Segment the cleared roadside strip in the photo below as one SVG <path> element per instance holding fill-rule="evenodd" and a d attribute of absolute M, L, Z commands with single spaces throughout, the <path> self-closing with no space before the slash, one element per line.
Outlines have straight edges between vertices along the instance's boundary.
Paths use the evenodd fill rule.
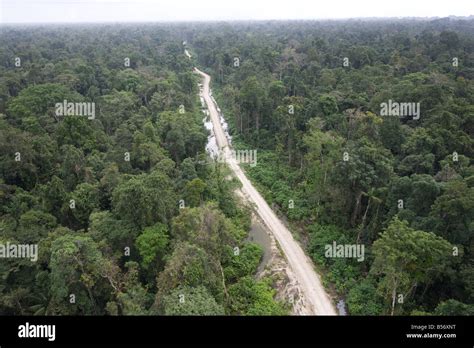
<path fill-rule="evenodd" d="M 295 239 L 292 234 L 280 220 L 260 194 L 253 186 L 232 155 L 231 149 L 222 127 L 217 109 L 217 105 L 212 101 L 210 93 L 210 76 L 195 67 L 194 71 L 203 77 L 203 85 L 202 96 L 208 108 L 209 113 L 213 126 L 217 144 L 220 150 L 223 151 L 226 162 L 235 175 L 242 182 L 242 191 L 249 201 L 255 204 L 256 212 L 273 234 L 280 246 L 287 260 L 289 265 L 296 276 L 299 284 L 304 295 L 304 299 L 307 304 L 307 315 L 338 315 L 329 296 L 322 285 L 320 277 L 316 272 L 312 262 Z"/>

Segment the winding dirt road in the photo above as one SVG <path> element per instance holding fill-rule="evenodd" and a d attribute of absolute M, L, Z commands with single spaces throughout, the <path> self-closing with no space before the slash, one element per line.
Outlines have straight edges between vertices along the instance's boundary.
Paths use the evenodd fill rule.
<path fill-rule="evenodd" d="M 202 95 L 207 105 L 212 123 L 218 147 L 223 152 L 226 162 L 235 175 L 242 182 L 242 190 L 249 201 L 255 205 L 257 213 L 275 237 L 287 259 L 289 265 L 296 276 L 304 297 L 306 304 L 305 315 L 338 315 L 330 298 L 326 292 L 321 282 L 320 277 L 316 272 L 312 262 L 294 238 L 291 233 L 280 220 L 259 193 L 253 186 L 232 155 L 231 149 L 222 127 L 216 105 L 212 100 L 210 93 L 210 76 L 194 67 L 194 71 L 203 77 L 203 88 Z"/>

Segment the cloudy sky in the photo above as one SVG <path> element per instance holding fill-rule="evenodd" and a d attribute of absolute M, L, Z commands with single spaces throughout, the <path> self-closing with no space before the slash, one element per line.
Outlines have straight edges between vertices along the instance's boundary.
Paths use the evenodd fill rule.
<path fill-rule="evenodd" d="M 474 0 L 457 0 L 453 1 L 441 0 L 306 0 L 0 0 L 0 23 L 12 23 L 91 22 L 135 22 L 207 20 L 292 19 L 327 19 L 365 17 L 441 17 L 453 15 L 460 16 L 474 15 Z"/>

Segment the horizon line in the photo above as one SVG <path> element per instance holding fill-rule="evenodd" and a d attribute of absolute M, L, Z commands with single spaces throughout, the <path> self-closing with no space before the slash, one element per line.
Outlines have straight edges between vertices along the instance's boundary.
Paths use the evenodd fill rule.
<path fill-rule="evenodd" d="M 60 22 L 3 22 L 5 21 L 0 22 L 0 26 L 9 25 L 64 25 L 97 24 L 159 24 L 164 23 L 168 24 L 173 23 L 206 23 L 229 22 L 279 22 L 302 21 L 310 21 L 314 22 L 333 21 L 364 20 L 401 20 L 405 19 L 422 20 L 445 19 L 469 19 L 474 16 L 474 15 L 470 15 L 460 16 L 456 15 L 436 16 L 404 16 L 382 17 L 375 16 L 365 17 L 325 18 L 292 18 L 284 19 L 280 18 L 270 19 L 185 19 L 146 21 L 82 21 Z"/>

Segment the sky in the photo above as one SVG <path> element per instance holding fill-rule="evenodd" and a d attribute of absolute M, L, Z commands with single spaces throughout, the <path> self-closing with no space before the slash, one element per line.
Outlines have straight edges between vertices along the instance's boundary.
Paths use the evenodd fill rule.
<path fill-rule="evenodd" d="M 258 0 L 0 0 L 0 23 L 69 23 L 92 22 L 143 22 L 233 20 L 306 19 L 332 19 L 364 17 L 428 17 L 465 16 L 474 15 L 474 0 L 458 0 L 452 1 L 440 0 Z"/>

